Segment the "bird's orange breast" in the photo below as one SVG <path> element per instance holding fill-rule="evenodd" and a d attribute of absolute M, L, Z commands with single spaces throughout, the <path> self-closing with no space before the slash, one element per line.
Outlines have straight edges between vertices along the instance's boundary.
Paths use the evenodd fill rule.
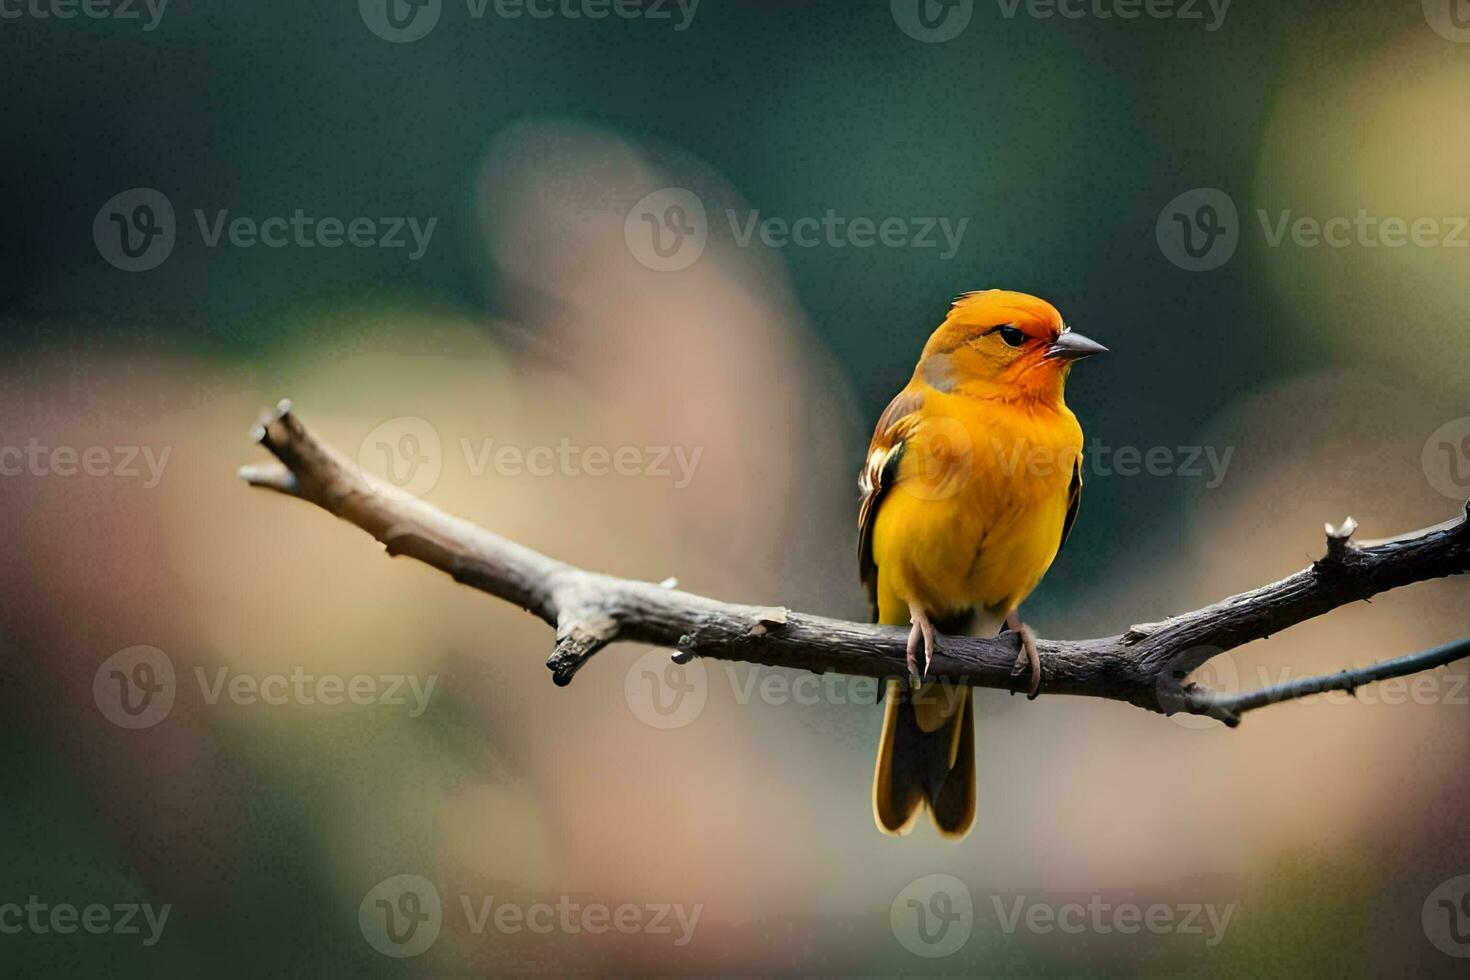
<path fill-rule="evenodd" d="M 1060 548 L 1072 481 L 1082 448 L 1082 433 L 1074 415 L 1064 407 L 982 399 L 964 395 L 935 393 L 927 398 L 921 419 L 907 441 L 895 485 L 881 503 L 874 523 L 873 556 L 877 566 L 880 621 L 907 623 L 909 601 L 917 602 L 930 616 L 944 616 L 974 608 L 980 613 L 980 629 L 989 633 L 1036 587 Z"/>

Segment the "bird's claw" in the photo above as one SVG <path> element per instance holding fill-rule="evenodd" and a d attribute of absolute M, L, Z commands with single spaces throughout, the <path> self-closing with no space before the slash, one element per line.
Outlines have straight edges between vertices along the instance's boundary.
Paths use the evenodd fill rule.
<path fill-rule="evenodd" d="M 917 655 L 918 647 L 922 634 L 919 624 L 915 622 L 911 629 L 906 648 L 906 661 L 911 689 L 917 689 L 920 681 L 920 674 L 917 663 Z"/>
<path fill-rule="evenodd" d="M 1039 653 L 1036 644 L 1034 634 L 1030 627 L 1018 620 L 1013 615 L 1007 619 L 1007 627 L 1020 637 L 1020 650 L 1011 672 L 1011 676 L 1017 676 L 1029 665 L 1031 672 L 1031 682 L 1027 696 L 1028 700 L 1035 700 L 1038 695 L 1041 678 Z"/>
<path fill-rule="evenodd" d="M 916 606 L 910 606 L 910 616 L 912 624 L 906 651 L 906 660 L 912 685 L 916 688 L 927 677 L 934 655 L 938 648 L 934 629 L 926 614 Z M 917 655 L 920 642 L 922 642 L 924 657 L 923 671 L 918 670 Z"/>

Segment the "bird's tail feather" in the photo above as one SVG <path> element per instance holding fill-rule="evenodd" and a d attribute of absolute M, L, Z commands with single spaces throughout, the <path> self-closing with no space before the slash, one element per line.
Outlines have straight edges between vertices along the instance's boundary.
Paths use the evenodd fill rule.
<path fill-rule="evenodd" d="M 880 831 L 899 836 L 910 832 L 920 811 L 926 804 L 942 837 L 957 839 L 966 836 L 974 823 L 976 791 L 974 733 L 971 688 L 934 682 L 922 685 L 912 694 L 895 680 L 888 682 L 884 724 L 875 767 L 873 798 L 874 816 Z"/>

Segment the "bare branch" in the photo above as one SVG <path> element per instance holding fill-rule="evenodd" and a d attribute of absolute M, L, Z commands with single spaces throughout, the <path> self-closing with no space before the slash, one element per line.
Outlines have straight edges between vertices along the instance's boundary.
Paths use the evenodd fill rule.
<path fill-rule="evenodd" d="M 1344 670 L 1334 674 L 1308 677 L 1233 696 L 1201 693 L 1195 696 L 1196 712 L 1218 717 L 1226 715 L 1238 718 L 1241 713 L 1269 705 L 1331 691 L 1353 692 L 1366 684 L 1430 670 L 1470 656 L 1470 638 L 1464 638 L 1431 649 L 1354 669 Z"/>
<path fill-rule="evenodd" d="M 596 652 L 615 640 L 669 647 L 676 662 L 702 657 L 882 678 L 905 678 L 906 628 L 841 621 L 765 606 L 732 604 L 677 590 L 672 580 L 657 584 L 613 577 L 562 563 L 400 493 L 371 477 L 308 432 L 285 401 L 255 429 L 255 438 L 283 464 L 243 467 L 239 474 L 247 483 L 307 500 L 376 537 L 391 555 L 406 555 L 446 572 L 455 580 L 522 607 L 556 628 L 556 643 L 547 664 L 557 685 L 565 685 Z M 1210 692 L 1187 680 L 1187 674 L 1225 651 L 1389 589 L 1470 570 L 1470 515 L 1386 541 L 1353 544 L 1354 520 L 1327 529 L 1326 554 L 1313 565 L 1281 580 L 1158 623 L 1135 625 L 1119 636 L 1073 641 L 1037 640 L 1042 662 L 1042 692 L 1124 701 L 1154 711 L 1208 715 L 1234 726 L 1245 711 L 1327 690 L 1352 690 L 1363 684 L 1437 667 L 1470 655 L 1470 639 L 1365 667 L 1230 696 Z M 1029 689 L 1030 676 L 1012 676 L 1019 638 L 1007 632 L 996 638 L 944 637 L 930 675 L 958 683 L 1017 692 Z"/>

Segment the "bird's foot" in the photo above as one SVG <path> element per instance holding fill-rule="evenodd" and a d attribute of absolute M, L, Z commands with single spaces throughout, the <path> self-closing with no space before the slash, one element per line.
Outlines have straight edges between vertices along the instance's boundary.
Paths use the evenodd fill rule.
<path fill-rule="evenodd" d="M 912 626 L 907 645 L 906 656 L 912 686 L 916 688 L 922 679 L 927 678 L 927 674 L 937 647 L 934 628 L 928 617 L 920 607 L 915 604 L 910 604 L 910 615 Z M 921 639 L 924 653 L 924 664 L 921 672 L 918 667 L 917 660 L 918 649 Z"/>
<path fill-rule="evenodd" d="M 1033 632 L 1014 612 L 1007 616 L 1006 623 L 1007 628 L 1019 636 L 1021 645 L 1016 662 L 1011 672 L 1013 676 L 1019 675 L 1029 662 L 1031 672 L 1031 683 L 1027 700 L 1033 700 L 1037 697 L 1041 679 L 1039 655 Z"/>

